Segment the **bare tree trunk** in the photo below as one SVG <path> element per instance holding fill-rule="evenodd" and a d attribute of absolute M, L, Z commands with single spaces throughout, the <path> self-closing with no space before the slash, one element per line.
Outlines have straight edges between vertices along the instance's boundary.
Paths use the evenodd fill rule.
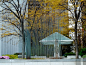
<path fill-rule="evenodd" d="M 77 37 L 77 24 L 78 20 L 76 18 L 75 25 L 75 41 L 76 53 L 76 59 L 78 59 L 78 48 Z"/>
<path fill-rule="evenodd" d="M 24 58 L 25 52 L 25 39 L 24 28 L 24 19 L 19 20 L 21 21 L 21 25 L 22 31 L 22 38 L 23 42 L 22 47 L 22 57 L 24 60 L 25 56 Z"/>

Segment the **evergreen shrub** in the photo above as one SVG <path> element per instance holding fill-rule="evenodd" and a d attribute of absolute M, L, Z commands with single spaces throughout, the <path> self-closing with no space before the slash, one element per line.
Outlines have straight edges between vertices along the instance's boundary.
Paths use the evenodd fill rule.
<path fill-rule="evenodd" d="M 82 58 L 83 55 L 86 55 L 86 48 L 85 48 L 81 49 L 81 51 L 79 52 L 79 56 L 80 54 Z"/>

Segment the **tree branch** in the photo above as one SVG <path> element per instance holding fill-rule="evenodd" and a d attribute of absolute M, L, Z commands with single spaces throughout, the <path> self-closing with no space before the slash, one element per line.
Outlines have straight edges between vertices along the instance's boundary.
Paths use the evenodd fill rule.
<path fill-rule="evenodd" d="M 6 9 L 7 10 L 11 11 L 19 19 L 21 18 L 18 15 L 9 8 L 9 6 L 7 6 L 7 4 L 4 3 L 5 6 L 6 6 L 6 7 L 0 6 Z M 7 8 L 6 8 L 7 7 Z"/>
<path fill-rule="evenodd" d="M 71 12 L 73 19 L 74 18 L 73 14 L 74 15 L 71 10 L 64 6 L 60 4 L 59 5 L 63 7 L 67 10 Z"/>

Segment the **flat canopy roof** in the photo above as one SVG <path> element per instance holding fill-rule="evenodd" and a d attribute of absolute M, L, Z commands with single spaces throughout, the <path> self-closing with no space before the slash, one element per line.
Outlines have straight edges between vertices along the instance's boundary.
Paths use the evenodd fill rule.
<path fill-rule="evenodd" d="M 70 43 L 74 41 L 61 34 L 57 32 L 56 32 L 52 34 L 43 39 L 38 42 L 40 42 L 45 45 L 54 45 L 56 41 L 57 42 L 60 44 L 72 44 Z"/>

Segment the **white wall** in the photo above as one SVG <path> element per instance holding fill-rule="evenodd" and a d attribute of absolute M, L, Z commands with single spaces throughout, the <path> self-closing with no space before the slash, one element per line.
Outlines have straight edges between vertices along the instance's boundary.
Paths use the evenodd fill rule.
<path fill-rule="evenodd" d="M 2 55 L 8 54 L 12 54 L 20 52 L 19 51 L 19 44 L 18 40 L 19 42 L 19 37 L 11 36 L 7 37 L 4 37 L 2 41 L 0 42 L 4 43 L 0 46 L 2 46 L 1 51 Z"/>
<path fill-rule="evenodd" d="M 22 52 L 22 42 L 21 39 L 19 37 L 15 37 L 15 36 L 8 36 L 8 37 L 1 38 L 1 35 L 2 33 L 5 32 L 5 31 L 2 31 L 0 30 L 0 57 L 1 55 L 5 55 L 5 54 L 14 54 L 14 53 L 21 53 Z M 2 23 L 2 16 L 3 14 L 0 14 L 0 27 L 2 24 L 5 24 L 6 25 L 6 22 L 4 22 Z M 23 0 L 20 0 L 20 5 L 23 2 Z M 6 31 L 11 31 L 11 32 L 14 32 L 11 30 L 6 29 Z M 10 14 L 7 14 L 5 13 L 5 15 L 10 16 Z M 0 12 L 3 9 L 0 7 Z M 9 27 L 9 28 L 12 28 L 12 27 Z M 14 0 L 16 2 L 16 0 Z M 14 38 L 12 39 L 12 38 Z M 23 4 L 24 5 L 24 4 Z M 1 27 L 0 28 L 1 28 Z M 20 40 L 19 39 L 20 39 Z"/>
<path fill-rule="evenodd" d="M 37 60 L 32 60 L 28 59 L 30 60 L 26 60 L 20 59 L 22 60 L 16 59 L 11 59 L 7 60 L 5 59 L 1 59 L 0 61 L 0 65 L 86 65 L 86 58 L 83 62 L 83 59 L 66 59 L 68 60 L 64 59 L 47 59 L 41 60 L 43 59 Z"/>
<path fill-rule="evenodd" d="M 1 55 L 1 34 L 2 30 L 0 30 L 0 57 Z M 2 26 L 1 27 L 2 24 L 2 17 L 1 17 L 2 15 L 1 11 L 0 14 L 0 29 Z M 0 8 L 0 11 L 2 10 L 1 6 Z"/>
<path fill-rule="evenodd" d="M 1 40 L 0 41 L 0 57 L 1 55 Z M 1 39 L 1 36 L 0 38 Z"/>

